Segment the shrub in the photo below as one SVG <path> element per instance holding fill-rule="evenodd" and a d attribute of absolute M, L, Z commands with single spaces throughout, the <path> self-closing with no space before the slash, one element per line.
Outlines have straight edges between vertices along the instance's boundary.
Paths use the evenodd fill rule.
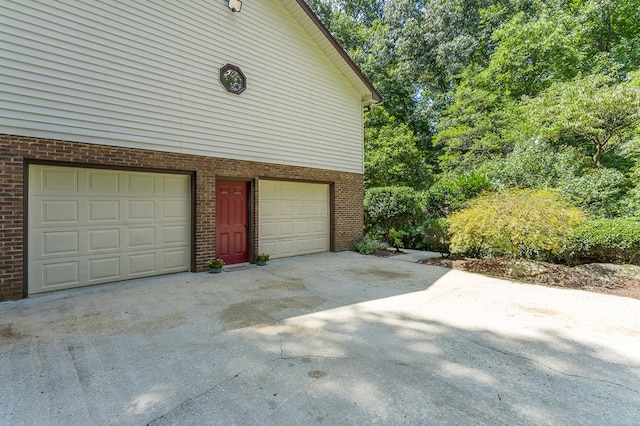
<path fill-rule="evenodd" d="M 594 262 L 611 262 L 640 264 L 640 217 L 625 217 L 627 218 L 603 219 L 591 220 L 581 225 L 569 235 L 564 254 L 567 260 L 573 263 Z"/>
<path fill-rule="evenodd" d="M 368 239 L 365 238 L 362 242 L 356 243 L 352 246 L 352 250 L 361 254 L 368 255 L 374 254 L 377 250 L 385 250 L 387 247 L 387 245 L 381 241 Z"/>
<path fill-rule="evenodd" d="M 614 217 L 618 215 L 622 209 L 619 207 L 619 203 L 627 191 L 627 184 L 624 176 L 620 171 L 609 168 L 600 168 L 588 172 L 582 176 L 565 179 L 561 184 L 562 191 L 572 197 L 575 201 L 576 205 L 593 215 L 601 217 Z"/>
<path fill-rule="evenodd" d="M 559 181 L 567 176 L 573 176 L 580 163 L 580 154 L 575 148 L 565 147 L 560 151 L 542 142 L 528 142 L 516 144 L 513 151 L 507 156 L 489 162 L 487 173 L 489 178 L 502 188 L 550 188 L 557 187 Z"/>
<path fill-rule="evenodd" d="M 570 206 L 555 192 L 544 190 L 519 189 L 481 196 L 471 201 L 468 207 L 450 216 L 451 253 L 483 257 L 510 255 L 515 257 L 542 258 L 549 258 L 562 250 L 566 236 L 574 228 L 584 221 L 584 215 L 579 209 Z"/>
<path fill-rule="evenodd" d="M 421 196 L 417 191 L 409 187 L 380 187 L 368 189 L 365 193 L 364 203 L 365 219 L 365 231 L 378 236 L 384 240 L 390 243 L 390 231 L 393 230 L 401 232 L 407 232 L 408 227 L 422 219 L 424 215 L 421 205 Z"/>
<path fill-rule="evenodd" d="M 446 218 L 437 218 L 435 219 L 428 219 L 423 223 L 422 230 L 425 249 L 438 252 L 443 255 L 449 253 L 450 249 L 449 224 Z"/>
<path fill-rule="evenodd" d="M 430 187 L 425 194 L 426 211 L 428 216 L 432 218 L 438 218 L 445 217 L 462 208 L 466 202 L 484 192 L 489 191 L 493 191 L 494 187 L 490 181 L 485 175 L 477 173 L 467 173 L 469 174 L 451 175 L 443 178 Z"/>

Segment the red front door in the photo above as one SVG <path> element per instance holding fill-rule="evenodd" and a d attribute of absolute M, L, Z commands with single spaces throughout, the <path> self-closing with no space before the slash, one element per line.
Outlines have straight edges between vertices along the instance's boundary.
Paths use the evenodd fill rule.
<path fill-rule="evenodd" d="M 235 181 L 218 181 L 216 183 L 216 257 L 221 259 L 227 264 L 243 263 L 248 261 L 248 236 L 249 224 L 248 220 L 249 214 L 248 202 L 249 188 L 249 182 Z"/>

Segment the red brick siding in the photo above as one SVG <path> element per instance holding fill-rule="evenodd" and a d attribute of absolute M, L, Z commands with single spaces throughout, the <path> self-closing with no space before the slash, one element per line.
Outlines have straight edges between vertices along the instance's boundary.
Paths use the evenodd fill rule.
<path fill-rule="evenodd" d="M 0 300 L 17 299 L 23 297 L 23 277 L 25 206 L 24 190 L 27 184 L 24 179 L 25 164 L 29 161 L 52 161 L 67 165 L 79 164 L 93 166 L 107 166 L 117 168 L 134 168 L 181 172 L 191 172 L 195 174 L 195 261 L 196 271 L 205 271 L 207 261 L 215 255 L 215 181 L 217 176 L 227 178 L 250 179 L 254 181 L 254 210 L 253 221 L 257 226 L 258 212 L 258 179 L 267 178 L 331 183 L 333 191 L 332 226 L 331 233 L 332 251 L 348 250 L 352 244 L 362 238 L 363 220 L 363 176 L 359 174 L 290 166 L 251 162 L 90 144 L 7 135 L 0 135 Z M 254 226 L 253 251 L 258 252 L 258 227 Z"/>

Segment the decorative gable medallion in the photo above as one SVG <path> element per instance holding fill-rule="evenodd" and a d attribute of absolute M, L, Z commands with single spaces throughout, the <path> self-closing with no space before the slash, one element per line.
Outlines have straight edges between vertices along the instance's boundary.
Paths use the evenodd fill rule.
<path fill-rule="evenodd" d="M 225 64 L 220 70 L 220 81 L 227 91 L 231 93 L 237 94 L 241 94 L 246 88 L 246 78 L 242 71 L 241 71 L 239 67 L 229 64 Z"/>

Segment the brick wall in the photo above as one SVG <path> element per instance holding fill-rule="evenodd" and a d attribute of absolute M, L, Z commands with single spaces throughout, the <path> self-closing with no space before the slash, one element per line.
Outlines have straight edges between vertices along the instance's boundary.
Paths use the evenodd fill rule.
<path fill-rule="evenodd" d="M 25 180 L 25 166 L 27 162 L 56 162 L 67 166 L 75 164 L 144 169 L 151 171 L 168 171 L 191 172 L 195 173 L 195 263 L 197 272 L 205 270 L 207 261 L 215 255 L 215 177 L 259 180 L 261 178 L 268 178 L 328 183 L 332 184 L 332 225 L 331 229 L 332 251 L 348 250 L 353 243 L 362 238 L 363 220 L 363 176 L 359 174 L 307 168 L 152 151 L 7 135 L 0 135 L 0 300 L 17 299 L 23 297 L 24 257 L 25 253 L 24 246 L 25 207 L 24 190 L 27 184 Z M 254 185 L 255 193 L 253 222 L 257 224 L 257 185 Z M 254 252 L 257 252 L 258 242 L 257 225 L 254 229 Z"/>

